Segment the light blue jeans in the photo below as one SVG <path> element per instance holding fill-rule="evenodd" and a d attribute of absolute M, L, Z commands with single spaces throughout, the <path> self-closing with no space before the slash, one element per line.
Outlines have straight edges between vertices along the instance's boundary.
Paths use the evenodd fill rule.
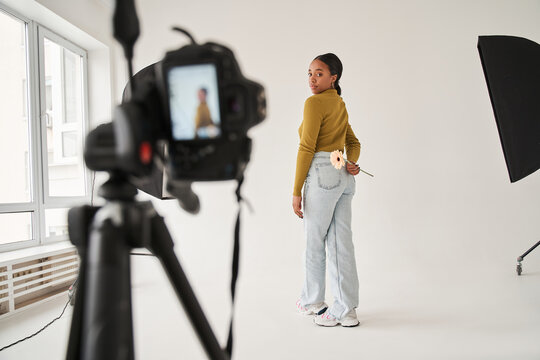
<path fill-rule="evenodd" d="M 306 242 L 305 263 L 305 278 L 300 303 L 304 307 L 325 301 L 326 258 L 328 254 L 328 266 L 331 290 L 334 297 L 334 302 L 329 309 L 330 314 L 340 319 L 350 311 L 358 306 L 358 299 L 359 287 L 351 227 L 351 203 L 355 190 L 355 181 L 354 176 L 349 174 L 344 167 L 338 170 L 331 165 L 329 152 L 317 152 L 314 156 L 304 186 L 304 222 Z"/>

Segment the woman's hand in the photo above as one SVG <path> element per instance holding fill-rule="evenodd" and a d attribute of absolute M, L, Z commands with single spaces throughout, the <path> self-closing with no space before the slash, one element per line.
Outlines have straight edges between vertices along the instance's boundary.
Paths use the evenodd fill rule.
<path fill-rule="evenodd" d="M 352 175 L 356 175 L 359 174 L 360 170 L 359 165 L 346 162 L 346 169 L 348 173 Z"/>
<path fill-rule="evenodd" d="M 300 218 L 303 218 L 303 214 L 301 210 L 302 206 L 302 197 L 300 196 L 293 196 L 292 205 L 294 213 Z"/>

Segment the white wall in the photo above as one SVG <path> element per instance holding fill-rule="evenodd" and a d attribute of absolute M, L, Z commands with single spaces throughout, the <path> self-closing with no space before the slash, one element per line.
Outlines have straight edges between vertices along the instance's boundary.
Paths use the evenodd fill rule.
<path fill-rule="evenodd" d="M 188 43 L 183 36 L 169 30 L 174 24 L 189 29 L 200 42 L 211 40 L 231 45 L 246 76 L 262 83 L 267 89 L 269 113 L 266 122 L 249 132 L 254 140 L 252 159 L 246 174 L 244 193 L 256 211 L 251 215 L 244 210 L 242 240 L 243 248 L 239 289 L 239 309 L 257 310 L 257 305 L 272 302 L 292 308 L 300 289 L 303 242 L 302 222 L 292 214 L 291 197 L 298 139 L 297 130 L 302 117 L 303 101 L 310 95 L 306 74 L 310 59 L 323 52 L 334 51 L 344 62 L 342 89 L 352 125 L 363 146 L 359 164 L 376 176 L 372 179 L 359 174 L 353 208 L 353 228 L 361 286 L 361 302 L 371 301 L 365 290 L 380 286 L 394 287 L 400 280 L 421 278 L 425 272 L 438 273 L 445 279 L 471 275 L 477 272 L 513 272 L 515 258 L 539 239 L 540 176 L 539 172 L 510 185 L 476 45 L 478 35 L 498 34 L 521 36 L 540 43 L 540 2 L 523 0 L 447 1 L 412 0 L 406 1 L 247 1 L 192 1 L 158 0 L 137 2 L 142 35 L 135 49 L 135 70 L 161 59 L 165 51 Z M 180 211 L 174 202 L 154 202 L 169 224 L 177 245 L 176 249 L 213 324 L 222 340 L 226 330 L 229 270 L 235 212 L 234 183 L 195 185 L 202 202 L 202 213 L 194 217 Z M 163 278 L 156 264 L 139 260 L 135 284 L 141 284 Z M 98 31 L 73 8 L 66 15 L 91 31 Z M 62 7 L 65 1 L 42 0 L 48 7 Z M 113 97 L 119 98 L 122 84 L 115 84 Z M 112 79 L 122 79 L 120 67 Z"/>
<path fill-rule="evenodd" d="M 303 102 L 310 94 L 306 74 L 310 59 L 321 53 L 331 51 L 339 55 L 344 63 L 342 86 L 352 125 L 362 144 L 360 165 L 376 175 L 373 179 L 359 174 L 353 208 L 353 228 L 361 285 L 361 302 L 369 301 L 365 291 L 375 284 L 392 287 L 405 278 L 413 282 L 427 272 L 440 274 L 445 279 L 469 276 L 476 272 L 497 271 L 514 272 L 515 258 L 539 239 L 540 174 L 536 173 L 517 183 L 510 185 L 476 45 L 478 35 L 499 34 L 521 36 L 540 42 L 540 1 L 319 1 L 163 1 L 138 1 L 142 36 L 136 47 L 135 69 L 139 69 L 160 59 L 165 51 L 187 44 L 184 37 L 169 30 L 174 25 L 185 27 L 201 42 L 211 40 L 229 44 L 235 52 L 245 75 L 263 83 L 267 90 L 269 113 L 267 120 L 250 132 L 255 144 L 251 163 L 247 171 L 244 193 L 255 209 L 255 215 L 244 212 L 243 233 L 243 261 L 241 270 L 239 304 L 257 312 L 257 304 L 293 304 L 300 290 L 303 243 L 303 224 L 292 214 L 291 197 L 298 139 L 297 130 L 302 117 Z M 174 203 L 157 204 L 165 215 L 177 242 L 177 251 L 218 329 L 225 329 L 227 306 L 213 307 L 226 299 L 229 263 L 235 209 L 232 183 L 195 185 L 202 201 L 202 213 L 195 217 L 182 213 Z"/>
<path fill-rule="evenodd" d="M 354 231 L 360 269 L 378 268 L 399 271 L 449 270 L 455 267 L 513 266 L 514 258 L 538 238 L 540 175 L 536 173 L 517 183 L 510 185 L 476 45 L 478 35 L 497 34 L 516 35 L 540 42 L 540 29 L 537 22 L 540 6 L 539 1 L 282 1 L 272 2 L 234 1 L 220 2 L 212 1 L 182 2 L 161 0 L 153 2 L 138 1 L 138 11 L 141 21 L 142 36 L 136 47 L 136 69 L 162 58 L 164 49 L 172 49 L 186 43 L 184 37 L 169 30 L 175 24 L 189 29 L 199 41 L 215 40 L 232 46 L 246 75 L 263 83 L 268 93 L 269 118 L 251 131 L 255 145 L 244 192 L 256 210 L 255 215 L 245 217 L 244 241 L 247 248 L 261 247 L 269 251 L 260 260 L 272 265 L 289 258 L 288 266 L 299 260 L 302 246 L 302 224 L 291 211 L 291 195 L 297 145 L 297 129 L 301 120 L 303 102 L 310 94 L 306 84 L 306 69 L 314 56 L 327 51 L 334 51 L 344 62 L 342 86 L 352 125 L 363 146 L 359 164 L 377 175 L 372 179 L 360 174 L 354 206 Z M 232 211 L 232 196 L 221 195 L 216 189 L 232 190 L 232 185 L 200 185 L 203 211 L 199 217 L 173 219 L 175 231 L 189 238 L 209 239 L 201 232 L 207 231 L 229 243 L 228 232 L 223 237 L 217 229 L 228 229 L 232 217 L 213 214 L 214 206 Z M 209 222 L 216 223 L 214 230 L 197 228 Z M 291 270 L 291 276 L 298 278 L 297 269 L 284 267 L 278 272 Z M 247 262 L 243 272 L 251 271 Z"/>

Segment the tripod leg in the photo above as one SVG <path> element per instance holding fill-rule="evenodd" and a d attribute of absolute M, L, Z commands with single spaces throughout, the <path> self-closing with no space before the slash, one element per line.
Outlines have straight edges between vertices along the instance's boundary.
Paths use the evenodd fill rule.
<path fill-rule="evenodd" d="M 107 359 L 130 360 L 134 359 L 134 353 L 131 304 L 130 260 L 129 256 L 131 248 L 128 243 L 127 232 L 123 224 L 115 224 L 112 218 L 120 218 L 123 209 L 116 204 L 108 204 L 97 213 L 90 234 L 87 253 L 85 295 L 81 339 L 81 358 L 85 360 L 96 360 Z"/>
<path fill-rule="evenodd" d="M 77 360 L 81 358 L 81 341 L 82 323 L 85 297 L 84 292 L 86 275 L 86 255 L 87 241 L 89 225 L 99 207 L 83 206 L 71 208 L 68 213 L 68 226 L 70 241 L 76 246 L 80 260 L 78 277 L 76 283 L 78 289 L 75 293 L 75 303 L 72 315 L 72 319 L 66 357 L 67 360 Z"/>
<path fill-rule="evenodd" d="M 73 311 L 67 351 L 66 356 L 66 360 L 76 360 L 80 359 L 81 341 L 81 327 L 83 315 L 84 303 L 84 295 L 85 273 L 86 264 L 85 251 L 81 246 L 78 250 L 80 258 L 79 272 L 77 282 L 78 289 L 75 294 L 75 303 Z"/>
<path fill-rule="evenodd" d="M 173 248 L 174 244 L 162 217 L 155 213 L 151 220 L 151 240 L 150 249 L 160 260 L 183 306 L 185 311 L 191 322 L 209 358 L 213 360 L 226 360 L 230 359 L 220 346 L 201 307 L 175 254 Z"/>

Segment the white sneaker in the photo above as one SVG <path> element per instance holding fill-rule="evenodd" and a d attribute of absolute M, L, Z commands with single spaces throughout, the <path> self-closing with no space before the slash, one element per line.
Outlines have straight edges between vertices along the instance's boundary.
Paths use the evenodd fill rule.
<path fill-rule="evenodd" d="M 316 315 L 324 313 L 328 307 L 326 303 L 322 302 L 317 304 L 307 305 L 309 306 L 303 307 L 301 304 L 299 299 L 296 303 L 298 312 L 303 315 Z"/>
<path fill-rule="evenodd" d="M 351 309 L 340 321 L 340 323 L 342 327 L 354 327 L 359 325 L 360 323 L 357 317 L 357 315 L 355 309 Z"/>
<path fill-rule="evenodd" d="M 314 320 L 315 324 L 322 326 L 328 327 L 332 327 L 340 324 L 344 327 L 354 327 L 359 325 L 359 322 L 357 318 L 356 311 L 353 309 L 347 313 L 341 320 L 337 320 L 336 317 L 331 314 L 327 311 L 326 312 L 315 317 Z"/>

